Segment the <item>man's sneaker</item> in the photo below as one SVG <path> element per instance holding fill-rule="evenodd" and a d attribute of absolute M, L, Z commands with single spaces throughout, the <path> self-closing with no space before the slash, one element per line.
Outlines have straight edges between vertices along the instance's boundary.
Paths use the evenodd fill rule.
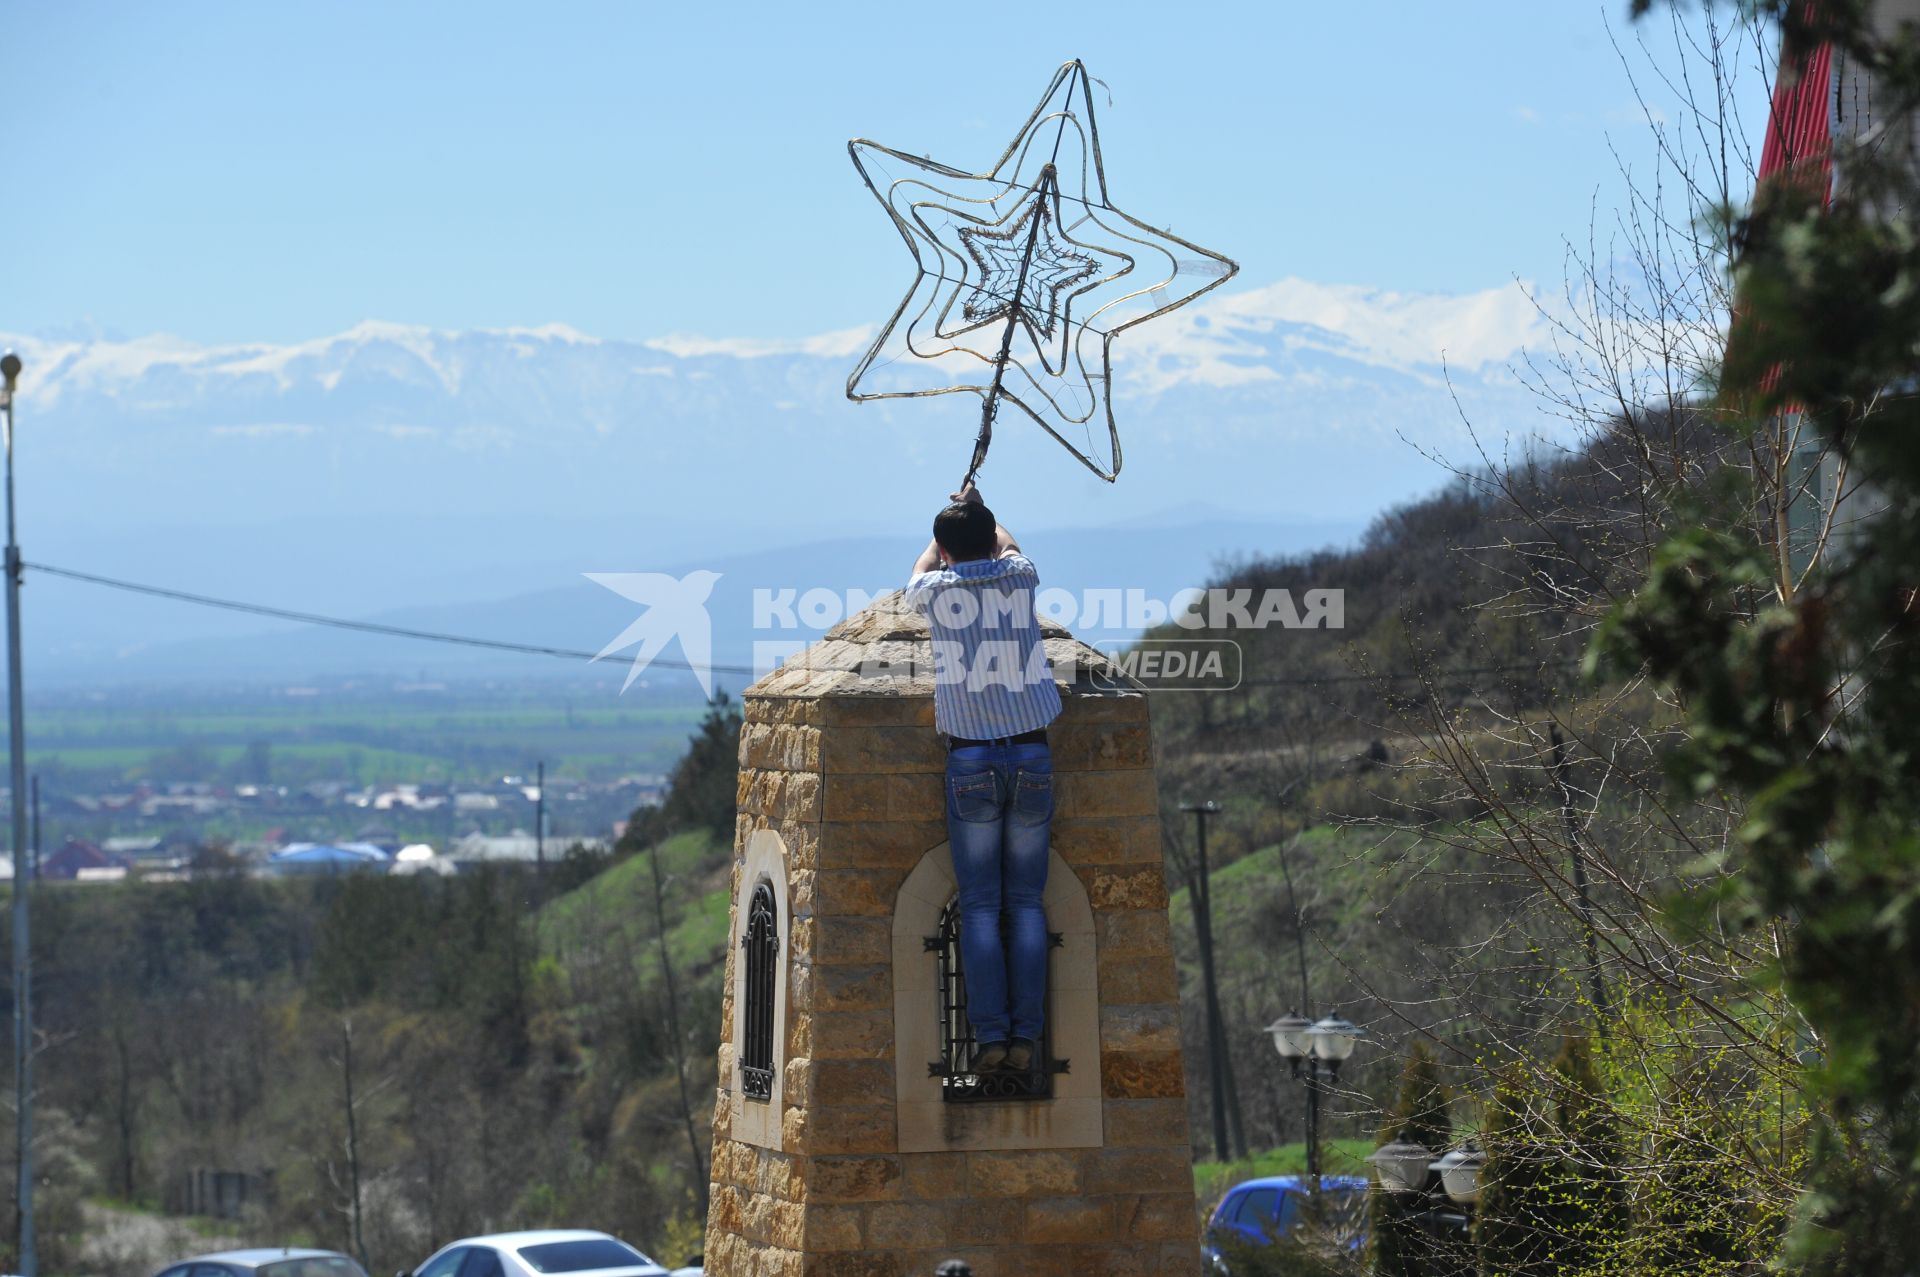
<path fill-rule="evenodd" d="M 1004 1054 L 1005 1066 L 1014 1071 L 1027 1071 L 1032 1063 L 1037 1045 L 1030 1039 L 1016 1037 L 1007 1046 Z"/>
<path fill-rule="evenodd" d="M 990 1043 L 979 1047 L 973 1061 L 973 1071 L 978 1072 L 990 1072 L 999 1069 L 1007 1062 L 1011 1047 L 1006 1043 Z"/>

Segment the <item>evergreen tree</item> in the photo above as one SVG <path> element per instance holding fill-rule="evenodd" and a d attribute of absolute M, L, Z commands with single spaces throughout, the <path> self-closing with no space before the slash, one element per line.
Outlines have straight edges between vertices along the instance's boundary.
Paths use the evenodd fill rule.
<path fill-rule="evenodd" d="M 631 854 L 674 834 L 692 830 L 707 830 L 721 844 L 730 844 L 733 837 L 742 713 L 739 704 L 722 691 L 716 693 L 684 754 L 671 772 L 665 798 L 659 806 L 636 809 L 618 849 L 622 855 Z"/>
<path fill-rule="evenodd" d="M 1482 1277 L 1557 1277 L 1562 1273 L 1565 1251 L 1562 1208 L 1565 1200 L 1565 1171 L 1551 1122 L 1536 1107 L 1538 1092 L 1517 1069 L 1503 1074 L 1493 1090 L 1483 1137 L 1486 1161 L 1482 1171 L 1482 1190 L 1475 1221 L 1475 1237 Z"/>
<path fill-rule="evenodd" d="M 1475 1228 L 1484 1277 L 1567 1277 L 1616 1271 L 1629 1238 L 1629 1212 L 1620 1170 L 1622 1150 L 1614 1106 L 1594 1062 L 1591 1041 L 1583 1031 L 1568 1035 L 1542 1078 L 1516 1070 L 1507 1074 L 1496 1088 L 1485 1139 L 1487 1158 Z"/>
<path fill-rule="evenodd" d="M 1421 1144 L 1431 1150 L 1437 1159 L 1453 1139 L 1447 1092 L 1426 1042 L 1417 1039 L 1405 1065 L 1397 1101 L 1380 1126 L 1379 1139 L 1382 1144 L 1399 1139 Z M 1375 1277 L 1425 1277 L 1451 1269 L 1437 1252 L 1436 1240 L 1411 1217 L 1409 1206 L 1390 1193 L 1379 1190 L 1368 1195 L 1370 1265 Z M 1413 1209 L 1425 1209 L 1425 1201 Z"/>
<path fill-rule="evenodd" d="M 1759 1249 L 1764 1234 L 1736 1189 L 1732 1159 L 1724 1152 L 1727 1130 L 1715 1114 L 1715 1090 L 1705 1068 L 1682 1067 L 1660 1102 L 1659 1118 L 1651 1140 L 1651 1157 L 1662 1173 L 1641 1206 L 1634 1258 L 1636 1269 L 1656 1277 L 1710 1277 L 1756 1270 L 1765 1256 Z M 1764 1237 L 1765 1254 L 1771 1254 L 1778 1238 Z"/>
<path fill-rule="evenodd" d="M 1407 1140 L 1424 1145 L 1435 1152 L 1436 1157 L 1448 1147 L 1452 1138 L 1452 1124 L 1449 1112 L 1449 1094 L 1439 1076 L 1438 1066 L 1425 1042 L 1416 1040 L 1405 1067 L 1395 1109 L 1399 1135 Z"/>
<path fill-rule="evenodd" d="M 1816 1119 L 1808 1184 L 1788 1261 L 1835 1277 L 1908 1277 L 1920 1246 L 1920 894 L 1920 661 L 1913 658 L 1920 604 L 1920 402 L 1913 393 L 1920 324 L 1920 175 L 1911 140 L 1913 104 L 1920 100 L 1920 27 L 1864 0 L 1770 0 L 1754 8 L 1783 20 L 1782 77 L 1839 59 L 1872 77 L 1872 130 L 1813 154 L 1812 180 L 1779 180 L 1761 188 L 1739 229 L 1735 278 L 1741 301 L 1717 385 L 1719 414 L 1748 444 L 1784 453 L 1783 436 L 1818 441 L 1858 502 L 1834 523 L 1845 537 L 1803 566 L 1786 537 L 1758 541 L 1699 527 L 1680 530 L 1655 552 L 1647 584 L 1608 620 L 1595 653 L 1608 671 L 1651 677 L 1672 687 L 1686 710 L 1689 742 L 1669 760 L 1684 790 L 1739 801 L 1737 843 L 1704 899 L 1719 915 L 1786 932 L 1778 974 L 1819 1047 L 1802 1088 Z M 1738 513 L 1759 507 L 1752 485 L 1729 493 L 1725 507 Z"/>
<path fill-rule="evenodd" d="M 1621 1143 L 1612 1102 L 1595 1067 L 1590 1040 L 1583 1030 L 1567 1037 L 1552 1064 L 1555 1124 L 1563 1157 L 1562 1200 L 1559 1213 L 1564 1272 L 1606 1272 L 1629 1233 L 1626 1196 L 1620 1175 Z"/>

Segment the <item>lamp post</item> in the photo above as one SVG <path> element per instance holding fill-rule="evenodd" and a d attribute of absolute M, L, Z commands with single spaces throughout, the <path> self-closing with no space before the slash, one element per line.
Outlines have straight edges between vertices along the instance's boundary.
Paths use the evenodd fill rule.
<path fill-rule="evenodd" d="M 5 494 L 7 537 L 5 556 L 9 713 L 10 803 L 12 822 L 12 947 L 13 1015 L 16 1092 L 16 1193 L 17 1265 L 21 1277 L 38 1277 L 33 1210 L 32 1105 L 32 1028 L 28 898 L 32 872 L 28 847 L 28 822 L 22 687 L 20 606 L 21 558 L 15 532 L 13 448 L 15 392 L 23 361 L 10 349 L 0 356 L 0 410 L 4 410 Z"/>
<path fill-rule="evenodd" d="M 1469 1142 L 1436 1159 L 1431 1149 L 1403 1135 L 1376 1150 L 1367 1160 L 1374 1168 L 1381 1190 L 1395 1197 L 1399 1215 L 1437 1239 L 1465 1234 L 1471 1224 L 1468 1212 L 1480 1196 L 1480 1174 L 1486 1156 Z"/>
<path fill-rule="evenodd" d="M 1277 1051 L 1288 1063 L 1291 1076 L 1305 1084 L 1308 1096 L 1308 1116 L 1306 1146 L 1307 1171 L 1312 1191 L 1318 1192 L 1320 1185 L 1319 1121 L 1321 1088 L 1337 1079 L 1341 1064 L 1351 1057 L 1362 1031 L 1345 1018 L 1333 1013 L 1315 1023 L 1295 1010 L 1267 1027 Z"/>

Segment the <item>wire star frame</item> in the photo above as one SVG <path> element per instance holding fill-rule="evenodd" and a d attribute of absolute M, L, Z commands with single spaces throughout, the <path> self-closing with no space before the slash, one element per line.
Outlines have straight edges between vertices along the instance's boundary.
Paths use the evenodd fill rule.
<path fill-rule="evenodd" d="M 859 138 L 848 143 L 854 164 L 916 258 L 915 282 L 848 379 L 848 398 L 858 401 L 972 393 L 982 397 L 981 421 L 966 479 L 972 481 L 986 458 L 1000 404 L 1009 401 L 1030 416 L 1094 473 L 1111 482 L 1121 470 L 1122 452 L 1111 403 L 1111 346 L 1118 333 L 1187 304 L 1237 274 L 1238 263 L 1121 211 L 1110 202 L 1087 69 L 1077 59 L 1060 66 L 1035 110 L 991 170 L 977 175 Z M 908 356 L 952 371 L 951 384 L 927 386 L 897 374 Z"/>

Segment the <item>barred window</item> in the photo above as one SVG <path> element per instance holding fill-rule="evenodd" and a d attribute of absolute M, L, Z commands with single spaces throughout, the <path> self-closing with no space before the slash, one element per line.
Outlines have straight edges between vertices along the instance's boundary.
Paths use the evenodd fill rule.
<path fill-rule="evenodd" d="M 742 1092 L 746 1098 L 763 1102 L 770 1101 L 773 1089 L 775 1000 L 779 943 L 777 909 L 772 885 L 763 880 L 756 886 L 751 899 L 746 928 L 741 940 L 746 966 L 745 980 L 744 1039 L 741 1052 Z"/>
<path fill-rule="evenodd" d="M 1003 1069 L 985 1073 L 973 1070 L 979 1047 L 967 1015 L 965 979 L 959 937 L 959 906 L 955 899 L 940 914 L 937 933 L 924 939 L 926 949 L 937 954 L 941 1056 L 928 1064 L 929 1075 L 942 1079 L 942 1100 L 952 1103 L 1051 1099 L 1052 1077 L 1069 1072 L 1069 1061 L 1054 1059 L 1047 1023 L 1052 1018 L 1050 1005 L 1032 1065 L 1025 1071 Z M 1061 933 L 1050 933 L 1050 946 L 1057 949 L 1064 943 Z"/>

